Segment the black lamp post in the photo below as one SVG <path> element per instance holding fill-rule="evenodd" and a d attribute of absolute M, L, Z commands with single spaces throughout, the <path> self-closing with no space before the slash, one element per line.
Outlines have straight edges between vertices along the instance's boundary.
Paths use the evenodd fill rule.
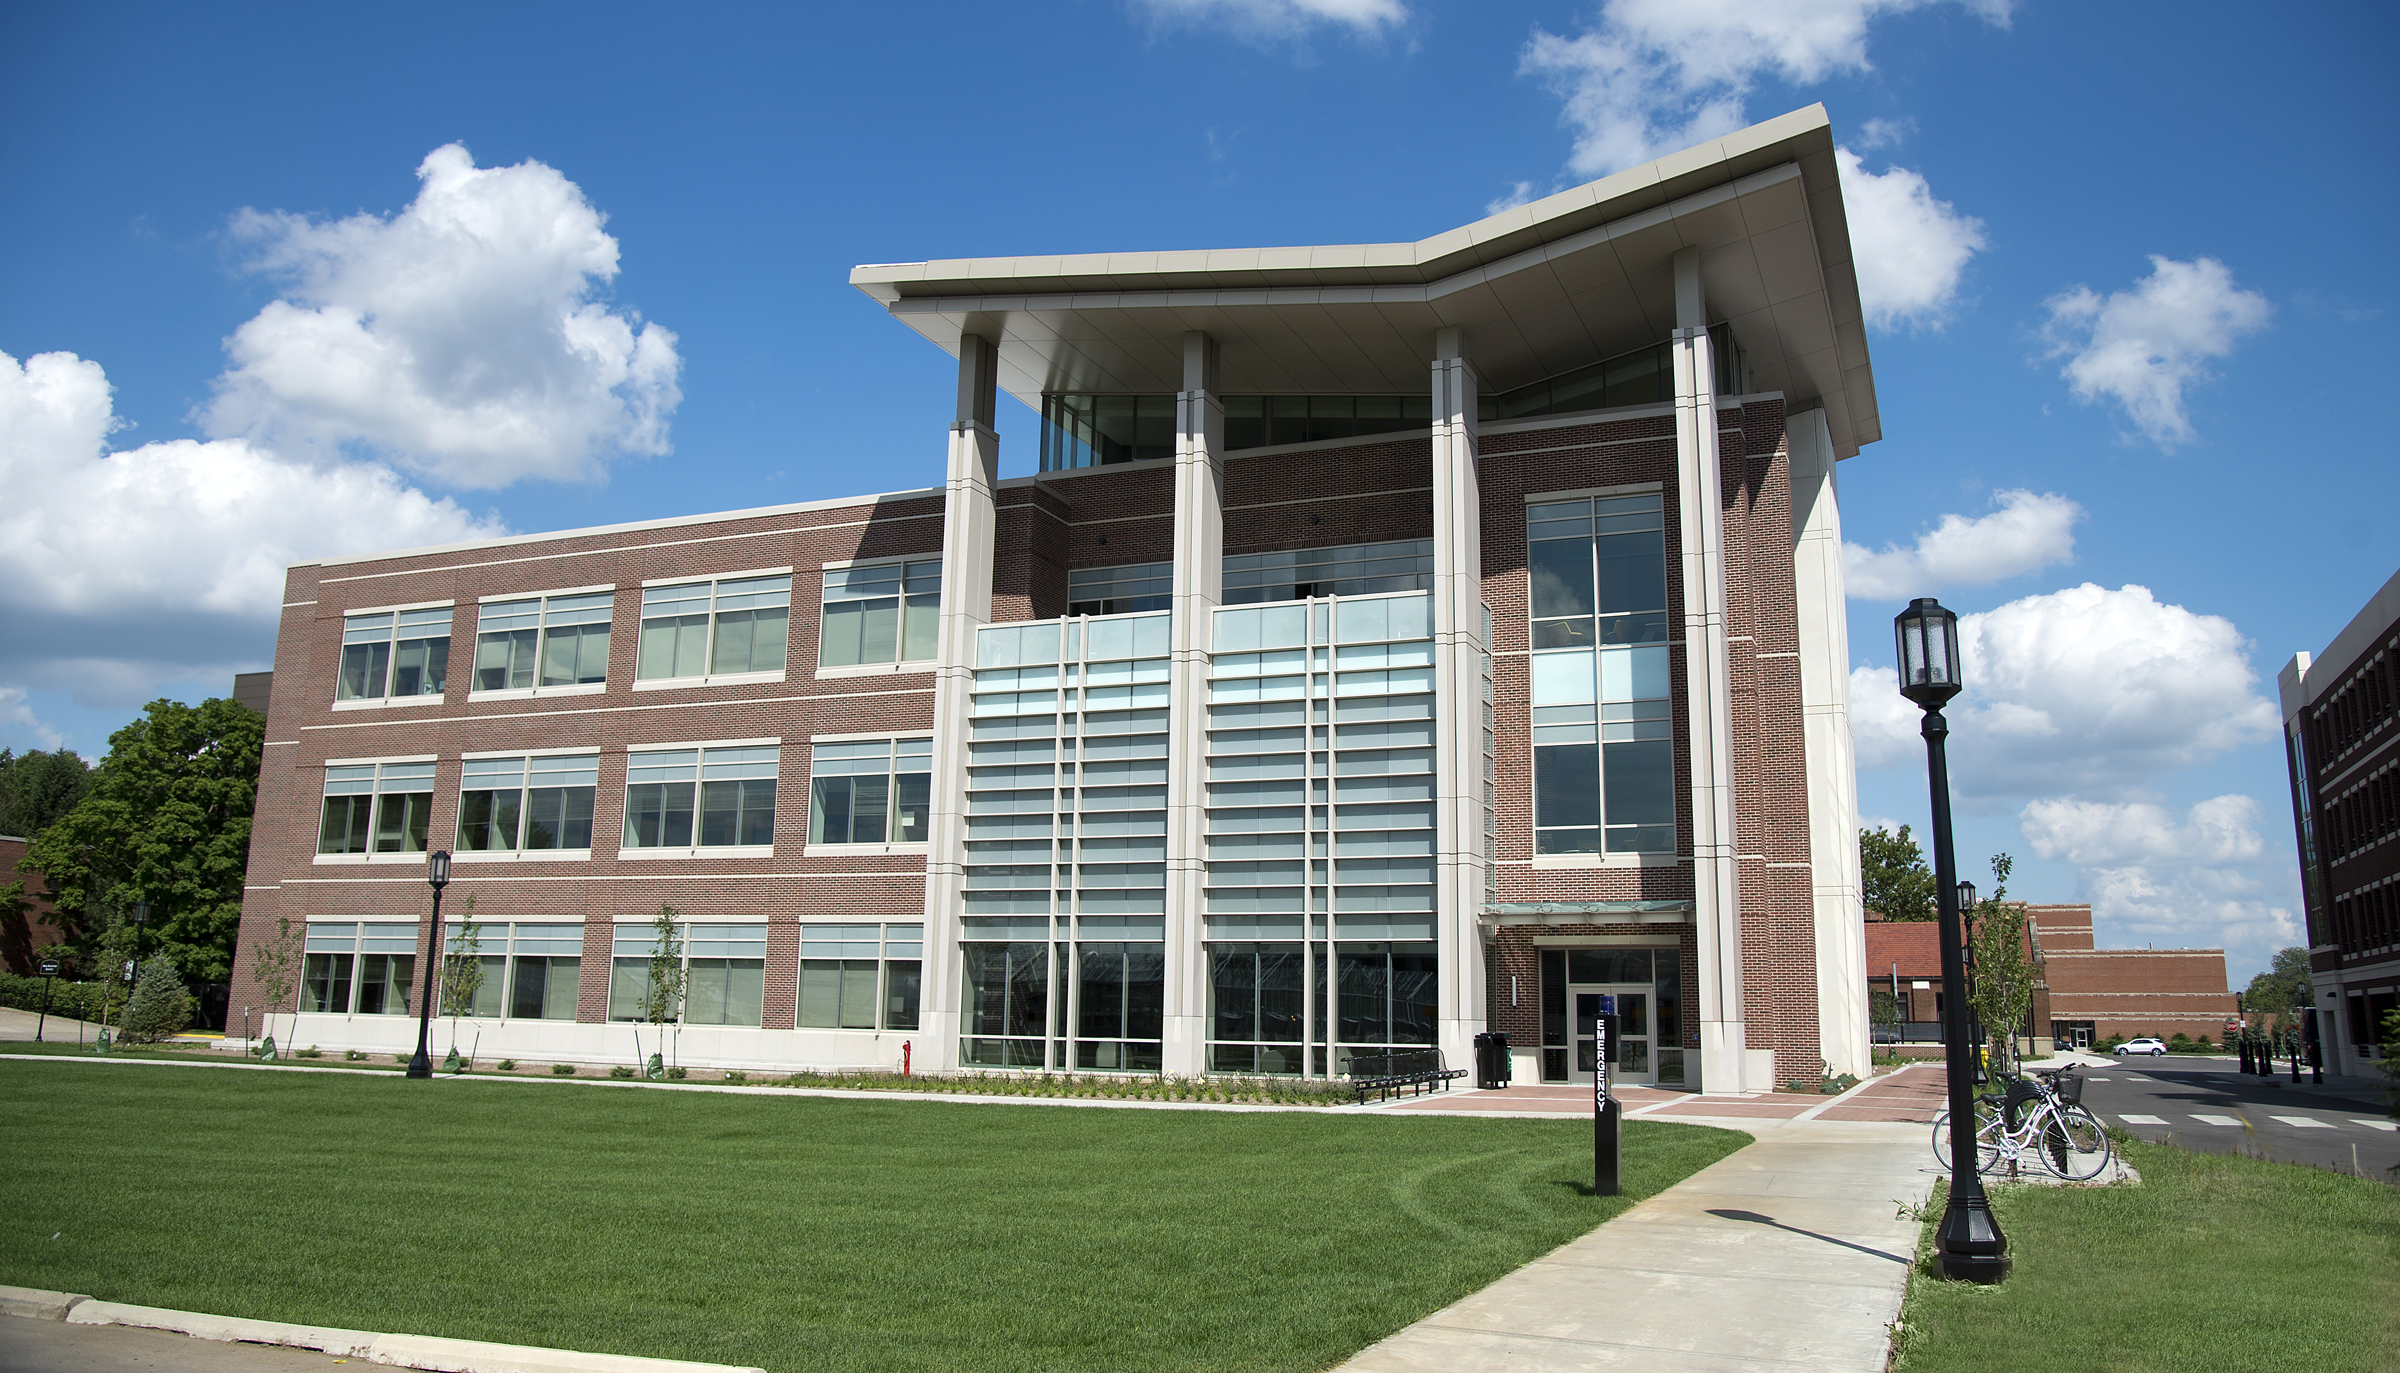
<path fill-rule="evenodd" d="M 428 1050 L 430 1022 L 435 983 L 435 975 L 442 935 L 440 908 L 442 893 L 450 879 L 451 854 L 445 850 L 433 852 L 429 861 L 427 879 L 433 891 L 431 940 L 428 946 L 423 992 L 420 1007 L 420 1039 L 405 1075 L 410 1078 L 429 1079 L 433 1076 Z"/>
<path fill-rule="evenodd" d="M 43 1042 L 47 1011 L 51 997 L 52 980 L 60 965 L 55 961 L 46 959 L 39 965 L 44 981 L 44 994 L 41 1012 L 37 1020 L 36 1042 Z"/>
<path fill-rule="evenodd" d="M 131 917 L 136 929 L 134 952 L 134 962 L 137 975 L 142 949 L 142 937 L 151 912 L 147 901 L 135 901 L 131 911 Z"/>
<path fill-rule="evenodd" d="M 1976 886 L 1970 881 L 1962 880 L 1956 884 L 1958 906 L 1961 913 L 1962 934 L 1961 938 L 1972 1055 L 1976 1066 L 1975 1079 L 1979 1087 L 1988 1081 L 1985 1062 L 1986 1032 L 1980 1021 L 1975 936 L 1976 914 L 1978 907 Z"/>
<path fill-rule="evenodd" d="M 1944 1031 L 1951 1131 L 1951 1182 L 1945 1214 L 1936 1232 L 1936 1263 L 1943 1277 L 1985 1283 L 1999 1283 L 2010 1271 L 2007 1241 L 1991 1209 L 1977 1170 L 1976 1095 L 1968 1042 L 1969 1030 L 1959 885 L 1956 875 L 1945 746 L 1948 729 L 1940 708 L 1963 689 L 1956 616 L 1929 597 L 1915 600 L 1895 621 L 1901 693 L 1924 710 L 1921 731 L 1927 745 L 1943 979 L 1947 988 Z"/>

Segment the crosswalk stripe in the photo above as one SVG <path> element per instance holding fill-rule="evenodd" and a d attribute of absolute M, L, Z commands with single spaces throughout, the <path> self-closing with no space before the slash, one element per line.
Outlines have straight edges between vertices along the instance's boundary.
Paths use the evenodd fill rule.
<path fill-rule="evenodd" d="M 2163 1125 L 2167 1123 L 2163 1118 L 2154 1115 L 2138 1114 L 2121 1114 L 2119 1118 L 2123 1123 L 2137 1125 Z"/>
<path fill-rule="evenodd" d="M 2242 1122 L 2237 1118 L 2220 1114 L 2201 1114 L 2195 1113 L 2192 1118 L 2203 1123 L 2214 1126 L 2235 1127 L 2240 1126 Z"/>
<path fill-rule="evenodd" d="M 2278 1115 L 2271 1118 L 2285 1124 L 2299 1128 L 2336 1128 L 2328 1123 L 2307 1117 Z"/>
<path fill-rule="evenodd" d="M 2352 1118 L 2350 1123 L 2386 1132 L 2400 1131 L 2400 1123 L 2385 1119 Z"/>

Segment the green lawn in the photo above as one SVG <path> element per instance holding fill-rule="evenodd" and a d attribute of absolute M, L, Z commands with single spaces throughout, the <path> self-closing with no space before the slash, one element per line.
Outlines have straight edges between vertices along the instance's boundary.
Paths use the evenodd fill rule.
<path fill-rule="evenodd" d="M 1747 1142 L 1738 1133 L 1641 1121 L 1626 1124 L 1626 1198 L 1591 1198 L 1589 1125 L 1550 1121 L 1255 1114 L 804 1098 L 464 1080 L 0 1061 L 0 1281 L 158 1306 L 358 1328 L 760 1365 L 772 1370 L 1317 1370 L 1496 1278 Z"/>
<path fill-rule="evenodd" d="M 1911 1276 L 1895 1373 L 1951 1373 L 2005 1366 L 2055 1373 L 2216 1373 L 2227 1368 L 2379 1373 L 2400 1366 L 2400 1192 L 2384 1183 L 2243 1157 L 2200 1153 L 2118 1137 L 2118 1146 L 2144 1178 L 2141 1186 L 2079 1189 L 2020 1186 L 1995 1189 L 1993 1206 L 2010 1241 L 2014 1269 L 2005 1284 L 1984 1288 L 1935 1280 L 1921 1266 Z M 1927 1247 L 1947 1189 L 1937 1190 L 1924 1233 Z"/>

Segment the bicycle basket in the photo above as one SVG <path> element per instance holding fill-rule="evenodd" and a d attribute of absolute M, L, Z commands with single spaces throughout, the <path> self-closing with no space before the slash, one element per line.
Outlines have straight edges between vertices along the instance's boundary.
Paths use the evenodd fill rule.
<path fill-rule="evenodd" d="M 2084 1079 L 2079 1074 L 2060 1074 L 2054 1081 L 2058 1098 L 2061 1103 L 2067 1105 L 2080 1105 Z"/>

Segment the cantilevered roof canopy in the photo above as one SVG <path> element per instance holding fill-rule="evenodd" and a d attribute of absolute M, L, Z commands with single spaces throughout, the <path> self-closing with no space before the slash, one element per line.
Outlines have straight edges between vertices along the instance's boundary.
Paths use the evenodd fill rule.
<path fill-rule="evenodd" d="M 1506 390 L 1667 338 L 1674 325 L 1673 254 L 1698 247 L 1710 323 L 1728 322 L 1746 357 L 1751 391 L 1782 391 L 1795 409 L 1822 403 L 1840 457 L 1881 437 L 1871 367 L 1828 118 L 1820 104 L 1415 243 L 969 259 L 857 266 L 850 281 L 952 355 L 970 330 L 998 344 L 1000 387 L 1038 410 L 1043 392 L 1162 393 L 1182 389 L 1182 336 L 1202 329 L 1220 344 L 1219 387 L 1227 394 L 1405 394 L 1425 389 L 1435 330 L 1462 326 L 1468 355 L 1488 389 Z"/>

